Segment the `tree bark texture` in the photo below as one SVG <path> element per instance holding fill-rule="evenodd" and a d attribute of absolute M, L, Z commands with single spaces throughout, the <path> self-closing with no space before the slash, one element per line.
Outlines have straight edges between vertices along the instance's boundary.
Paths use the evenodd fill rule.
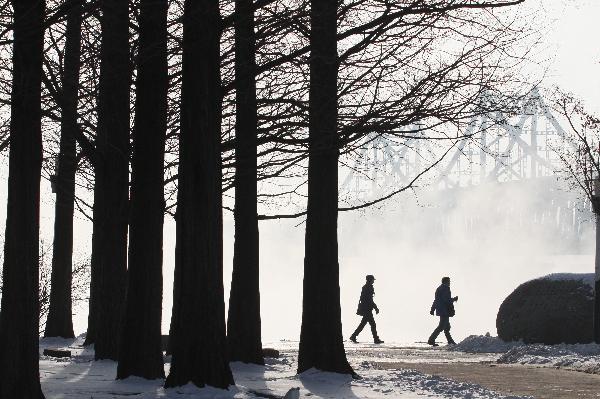
<path fill-rule="evenodd" d="M 226 346 L 223 277 L 221 166 L 220 143 L 221 98 L 219 65 L 220 16 L 217 0 L 196 1 L 186 0 L 184 5 L 181 118 L 179 157 L 178 204 L 176 218 L 176 243 L 173 310 L 170 343 L 172 355 L 171 369 L 165 385 L 170 388 L 191 382 L 198 386 L 209 385 L 225 389 L 234 381 L 229 367 Z"/>
<path fill-rule="evenodd" d="M 149 379 L 164 378 L 164 369 L 161 345 L 163 225 L 164 217 L 164 155 L 167 120 L 168 67 L 167 62 L 167 0 L 141 0 L 139 24 L 139 53 L 137 61 L 137 72 L 135 114 L 133 137 L 131 200 L 129 234 L 129 256 L 127 297 L 117 378 L 121 379 L 134 375 Z"/>
<path fill-rule="evenodd" d="M 337 232 L 338 182 L 337 95 L 337 83 L 336 0 L 312 0 L 311 5 L 309 117 L 309 144 L 308 197 L 305 242 L 302 324 L 299 349 L 298 372 L 302 372 L 314 367 L 321 370 L 342 373 L 354 373 L 346 358 L 343 342 L 341 318 Z"/>
<path fill-rule="evenodd" d="M 74 337 L 72 318 L 72 299 L 71 294 L 72 276 L 73 224 L 75 189 L 75 175 L 77 166 L 75 137 L 77 129 L 77 114 L 81 43 L 82 1 L 78 1 L 68 10 L 62 79 L 61 114 L 61 133 L 57 172 L 55 179 L 56 195 L 53 250 L 50 299 L 49 310 L 45 328 L 45 337 L 61 337 L 70 338 Z"/>
<path fill-rule="evenodd" d="M 39 230 L 40 182 L 42 155 L 41 114 L 41 88 L 43 40 L 43 22 L 45 10 L 45 0 L 14 0 L 12 4 L 14 12 L 13 38 L 13 74 L 11 100 L 10 142 L 7 215 L 6 223 L 3 274 L 3 289 L 1 301 L 0 324 L 0 399 L 19 399 L 43 398 L 39 377 Z"/>
<path fill-rule="evenodd" d="M 98 104 L 97 151 L 98 156 L 95 173 L 92 256 L 92 266 L 91 299 L 90 312 L 95 324 L 95 358 L 118 360 L 121 320 L 124 306 L 126 282 L 127 254 L 129 129 L 129 89 L 130 83 L 128 2 L 120 0 L 104 0 L 101 4 L 101 12 L 102 42 L 100 56 L 100 70 Z"/>
<path fill-rule="evenodd" d="M 230 360 L 264 365 L 262 350 L 261 332 L 259 274 L 259 236 L 257 212 L 257 121 L 255 45 L 254 20 L 254 13 L 251 0 L 237 0 L 235 4 L 235 68 L 236 90 L 235 160 L 236 164 L 235 181 L 235 206 L 234 211 L 235 233 L 233 267 L 227 323 L 227 341 Z"/>

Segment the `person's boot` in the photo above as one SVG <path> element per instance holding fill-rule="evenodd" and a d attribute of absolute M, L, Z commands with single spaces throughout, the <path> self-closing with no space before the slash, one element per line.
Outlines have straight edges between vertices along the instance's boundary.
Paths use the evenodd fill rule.
<path fill-rule="evenodd" d="M 377 336 L 374 340 L 375 345 L 376 344 L 381 344 L 385 342 L 383 341 L 378 337 Z"/>
<path fill-rule="evenodd" d="M 351 335 L 349 339 L 354 343 L 357 343 L 356 336 L 352 335 Z"/>
<path fill-rule="evenodd" d="M 432 340 L 428 340 L 428 342 L 427 343 L 433 347 L 437 347 L 439 346 L 436 342 Z"/>
<path fill-rule="evenodd" d="M 448 345 L 456 345 L 456 342 L 454 341 L 452 336 L 448 333 L 446 334 L 446 338 Z"/>

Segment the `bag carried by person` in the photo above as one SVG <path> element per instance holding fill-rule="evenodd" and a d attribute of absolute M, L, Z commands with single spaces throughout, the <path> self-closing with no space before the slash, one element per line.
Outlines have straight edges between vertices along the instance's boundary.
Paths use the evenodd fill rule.
<path fill-rule="evenodd" d="M 449 305 L 448 312 L 448 316 L 451 317 L 455 316 L 455 310 L 454 303 L 452 303 Z"/>
<path fill-rule="evenodd" d="M 360 316 L 363 316 L 363 313 L 361 309 L 361 305 L 360 300 L 357 307 L 357 309 L 356 314 Z"/>

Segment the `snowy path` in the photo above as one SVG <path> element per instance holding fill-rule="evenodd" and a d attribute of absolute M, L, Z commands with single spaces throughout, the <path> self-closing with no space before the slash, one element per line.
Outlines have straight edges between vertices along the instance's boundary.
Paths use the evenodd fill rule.
<path fill-rule="evenodd" d="M 169 389 L 162 388 L 162 380 L 149 381 L 138 378 L 115 381 L 116 363 L 109 361 L 93 362 L 93 350 L 81 348 L 81 339 L 74 340 L 40 340 L 40 352 L 46 347 L 68 347 L 75 355 L 66 361 L 40 356 L 40 367 L 42 386 L 47 399 L 62 398 L 90 398 L 97 399 L 130 397 L 135 398 L 245 398 L 281 398 L 291 387 L 300 387 L 300 398 L 364 398 L 369 399 L 392 398 L 408 399 L 439 398 L 466 398 L 497 399 L 506 397 L 475 384 L 455 381 L 444 377 L 436 377 L 414 370 L 390 370 L 374 367 L 375 362 L 402 361 L 417 364 L 437 361 L 448 362 L 475 363 L 488 360 L 495 355 L 454 353 L 443 350 L 433 350 L 419 346 L 408 347 L 400 346 L 347 345 L 349 360 L 363 379 L 353 380 L 346 376 L 310 370 L 300 376 L 296 375 L 297 343 L 288 341 L 269 345 L 282 351 L 279 359 L 267 359 L 267 365 L 263 367 L 232 363 L 236 386 L 227 391 L 210 388 L 200 389 L 190 385 L 181 388 Z M 168 361 L 164 367 L 168 373 Z"/>

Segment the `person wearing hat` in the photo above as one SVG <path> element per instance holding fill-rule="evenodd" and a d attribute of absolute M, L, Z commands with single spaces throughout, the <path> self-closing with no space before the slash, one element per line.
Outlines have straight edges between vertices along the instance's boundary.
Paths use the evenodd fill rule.
<path fill-rule="evenodd" d="M 432 315 L 436 314 L 440 319 L 438 326 L 431 335 L 428 340 L 428 344 L 434 346 L 439 346 L 435 341 L 438 335 L 443 331 L 444 331 L 447 341 L 449 345 L 456 345 L 450 333 L 450 328 L 451 328 L 449 319 L 455 315 L 454 302 L 458 301 L 458 296 L 452 297 L 450 287 L 450 277 L 443 277 L 441 281 L 443 283 L 436 289 L 435 298 L 430 310 L 430 314 Z"/>
<path fill-rule="evenodd" d="M 367 323 L 371 324 L 370 325 L 373 338 L 375 344 L 380 344 L 384 342 L 379 337 L 377 333 L 375 321 L 372 312 L 373 309 L 378 315 L 379 309 L 373 300 L 374 294 L 374 288 L 373 286 L 375 279 L 373 275 L 366 275 L 366 283 L 362 288 L 358 308 L 356 314 L 362 316 L 362 319 L 359 325 L 349 339 L 356 344 L 356 339 Z"/>

